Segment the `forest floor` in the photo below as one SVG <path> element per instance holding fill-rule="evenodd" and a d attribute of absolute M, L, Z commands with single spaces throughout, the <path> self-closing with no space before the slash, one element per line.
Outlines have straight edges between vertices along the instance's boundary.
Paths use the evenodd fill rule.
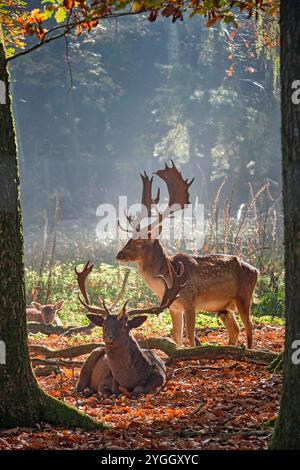
<path fill-rule="evenodd" d="M 87 432 L 77 429 L 73 430 L 42 424 L 30 429 L 18 428 L 0 432 L 0 449 L 153 449 L 230 449 L 266 449 L 273 429 L 265 423 L 275 418 L 278 411 L 281 385 L 281 375 L 269 373 L 261 366 L 228 360 L 200 361 L 180 362 L 168 367 L 168 383 L 157 395 L 148 395 L 135 400 L 125 397 L 104 399 L 100 396 L 76 396 L 75 387 L 80 368 L 70 369 L 64 367 L 59 375 L 39 378 L 40 386 L 51 395 L 68 403 L 95 418 L 108 424 L 110 428 L 99 431 Z M 280 352 L 283 348 L 284 330 L 282 326 L 274 324 L 256 324 L 254 334 L 256 348 Z M 223 328 L 207 328 L 197 332 L 202 342 L 213 344 L 226 344 L 227 338 Z M 41 344 L 57 349 L 82 342 L 78 337 L 68 339 L 53 335 L 46 338 L 30 340 L 32 344 Z M 243 332 L 240 341 L 246 341 Z"/>

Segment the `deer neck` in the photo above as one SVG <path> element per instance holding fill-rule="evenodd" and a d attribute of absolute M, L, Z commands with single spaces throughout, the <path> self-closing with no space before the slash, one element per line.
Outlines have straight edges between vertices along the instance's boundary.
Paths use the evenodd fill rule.
<path fill-rule="evenodd" d="M 170 259 L 161 245 L 157 242 L 152 248 L 150 252 L 145 256 L 143 260 L 138 263 L 137 267 L 139 272 L 145 281 L 148 285 L 154 282 L 162 283 L 161 279 L 157 280 L 157 276 L 160 275 L 168 277 L 169 273 L 169 267 Z M 150 285 L 151 289 L 153 287 Z"/>
<path fill-rule="evenodd" d="M 115 349 L 107 349 L 106 354 L 109 367 L 116 381 L 122 386 L 130 390 L 147 379 L 152 369 L 150 361 L 139 346 L 136 340 L 129 335 L 128 341 L 121 346 Z"/>

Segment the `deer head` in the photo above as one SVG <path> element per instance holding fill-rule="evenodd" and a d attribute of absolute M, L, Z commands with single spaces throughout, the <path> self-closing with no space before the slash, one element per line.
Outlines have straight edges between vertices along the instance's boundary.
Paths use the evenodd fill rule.
<path fill-rule="evenodd" d="M 46 324 L 51 324 L 55 319 L 57 312 L 62 309 L 62 308 L 64 304 L 64 300 L 60 300 L 54 304 L 51 304 L 43 305 L 37 302 L 33 301 L 31 305 L 41 314 L 43 322 Z"/>
<path fill-rule="evenodd" d="M 166 164 L 164 169 L 158 170 L 155 174 L 161 178 L 167 185 L 169 197 L 167 206 L 161 213 L 157 206 L 160 196 L 159 189 L 156 198 L 152 198 L 152 189 L 153 177 L 149 177 L 145 171 L 141 176 L 143 185 L 142 198 L 142 209 L 141 213 L 135 221 L 129 214 L 127 220 L 131 228 L 125 230 L 133 235 L 124 247 L 118 253 L 116 258 L 120 263 L 139 262 L 144 261 L 146 257 L 152 255 L 153 250 L 160 250 L 158 239 L 162 230 L 162 224 L 165 219 L 171 216 L 176 212 L 185 208 L 189 203 L 189 194 L 188 190 L 194 179 L 189 182 L 183 179 L 182 175 L 175 165 L 173 161 L 170 167 Z M 142 228 L 141 224 L 146 218 L 149 223 Z M 156 215 L 153 222 L 152 220 L 153 210 Z M 120 228 L 123 229 L 120 224 Z"/>
<path fill-rule="evenodd" d="M 103 339 L 107 348 L 116 348 L 124 345 L 129 337 L 132 329 L 141 326 L 147 318 L 146 314 L 160 314 L 164 309 L 168 308 L 179 295 L 179 291 L 185 286 L 186 282 L 184 278 L 184 267 L 181 262 L 180 269 L 178 275 L 172 267 L 172 282 L 170 288 L 164 276 L 158 276 L 163 279 L 165 286 L 165 291 L 162 299 L 160 305 L 152 306 L 140 309 L 135 309 L 127 310 L 127 305 L 128 301 L 125 302 L 121 310 L 117 314 L 113 313 L 111 309 L 106 306 L 105 300 L 101 298 L 102 307 L 92 306 L 87 293 L 85 284 L 87 278 L 93 267 L 88 261 L 81 273 L 75 268 L 79 288 L 84 300 L 78 295 L 79 300 L 84 307 L 88 310 L 87 318 L 94 324 L 103 328 Z"/>

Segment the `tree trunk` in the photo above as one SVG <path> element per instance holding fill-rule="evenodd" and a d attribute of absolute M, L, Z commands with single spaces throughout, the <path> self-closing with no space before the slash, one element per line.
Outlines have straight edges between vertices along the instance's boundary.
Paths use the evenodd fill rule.
<path fill-rule="evenodd" d="M 300 449 L 300 364 L 293 363 L 292 356 L 294 351 L 293 342 L 300 339 L 300 105 L 295 100 L 295 91 L 292 87 L 293 82 L 300 79 L 300 3 L 293 0 L 281 0 L 281 53 L 282 129 L 283 173 L 283 192 L 285 235 L 285 258 L 286 320 L 286 333 L 283 372 L 283 386 L 280 411 L 276 424 L 271 447 L 273 449 Z"/>
<path fill-rule="evenodd" d="M 2 356 L 0 362 L 0 427 L 29 426 L 41 421 L 46 421 L 56 424 L 66 424 L 94 428 L 100 425 L 88 417 L 45 394 L 39 387 L 32 372 L 27 344 L 27 336 L 25 310 L 25 299 L 22 231 L 17 153 L 17 149 L 9 90 L 9 77 L 7 68 L 0 24 L 0 78 L 5 94 L 0 96 L 0 296 L 1 300 L 0 309 L 0 336 Z M 3 344 L 5 344 L 6 354 L 4 354 Z"/>

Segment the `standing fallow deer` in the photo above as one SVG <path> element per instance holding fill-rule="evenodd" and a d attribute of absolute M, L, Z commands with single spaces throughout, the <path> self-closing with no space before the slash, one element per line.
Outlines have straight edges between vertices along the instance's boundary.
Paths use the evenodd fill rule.
<path fill-rule="evenodd" d="M 143 187 L 142 200 L 142 206 L 145 210 L 135 222 L 131 216 L 126 216 L 133 229 L 127 230 L 134 233 L 125 246 L 118 253 L 116 258 L 121 264 L 136 263 L 138 271 L 152 291 L 161 299 L 164 291 L 164 285 L 160 276 L 168 279 L 172 269 L 177 270 L 181 262 L 184 266 L 187 284 L 180 292 L 179 297 L 170 306 L 170 311 L 173 327 L 174 340 L 178 345 L 182 345 L 183 321 L 183 314 L 185 315 L 186 331 L 190 346 L 195 346 L 195 311 L 199 310 L 217 313 L 227 329 L 229 337 L 229 345 L 236 345 L 239 337 L 240 330 L 234 314 L 238 312 L 245 328 L 248 348 L 252 348 L 253 336 L 253 328 L 251 318 L 251 306 L 253 293 L 257 280 L 258 270 L 234 255 L 215 254 L 200 256 L 195 256 L 183 253 L 178 253 L 173 256 L 168 256 L 158 239 L 162 229 L 162 221 L 177 210 L 184 209 L 189 202 L 189 187 L 193 181 L 184 180 L 172 161 L 172 167 L 166 166 L 155 173 L 167 184 L 169 196 L 168 206 L 163 212 L 159 212 L 157 205 L 159 201 L 159 191 L 155 201 L 152 197 L 152 187 L 153 177 L 149 178 L 146 172 L 142 176 Z M 141 228 L 141 223 L 145 214 L 151 216 L 154 207 L 157 216 L 155 221 Z"/>
<path fill-rule="evenodd" d="M 57 311 L 61 310 L 64 304 L 64 300 L 60 300 L 54 304 L 43 305 L 37 302 L 32 302 L 32 307 L 34 308 L 28 307 L 26 309 L 26 313 L 27 321 L 31 322 L 37 322 L 47 324 L 52 324 L 58 326 L 62 326 L 62 322 L 57 315 Z"/>
<path fill-rule="evenodd" d="M 77 386 L 78 392 L 88 388 L 95 392 L 99 392 L 105 396 L 118 395 L 122 392 L 132 397 L 153 392 L 165 383 L 166 373 L 164 362 L 154 353 L 150 350 L 141 349 L 137 342 L 131 335 L 131 330 L 142 325 L 147 318 L 146 314 L 158 314 L 166 308 L 176 299 L 181 288 L 185 285 L 183 264 L 178 275 L 177 275 L 172 267 L 171 274 L 171 288 L 162 276 L 162 281 L 165 285 L 164 293 L 160 305 L 142 309 L 126 310 L 127 301 L 118 315 L 114 314 L 107 308 L 104 300 L 102 299 L 103 308 L 91 306 L 85 285 L 86 279 L 93 268 L 88 262 L 81 273 L 75 269 L 79 287 L 84 300 L 79 296 L 79 300 L 89 312 L 87 316 L 92 323 L 103 328 L 103 337 L 105 348 L 101 347 L 94 350 L 83 365 Z"/>

